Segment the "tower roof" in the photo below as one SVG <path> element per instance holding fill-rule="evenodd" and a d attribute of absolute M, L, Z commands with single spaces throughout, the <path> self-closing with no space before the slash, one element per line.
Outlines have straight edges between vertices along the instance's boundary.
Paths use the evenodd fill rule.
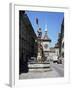
<path fill-rule="evenodd" d="M 41 39 L 44 41 L 50 41 L 51 43 L 51 40 L 48 36 L 48 30 L 47 25 L 46 23 L 45 30 L 44 37 Z"/>

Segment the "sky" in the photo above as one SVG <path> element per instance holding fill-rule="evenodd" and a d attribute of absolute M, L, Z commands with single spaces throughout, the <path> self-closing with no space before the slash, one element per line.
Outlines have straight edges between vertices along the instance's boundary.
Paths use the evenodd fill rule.
<path fill-rule="evenodd" d="M 36 34 L 37 34 L 37 27 L 38 29 L 36 22 L 36 16 L 38 18 L 39 26 L 42 30 L 42 35 L 44 35 L 44 33 L 46 25 L 47 25 L 48 29 L 48 36 L 51 40 L 51 47 L 53 47 L 57 41 L 58 39 L 58 33 L 60 32 L 61 28 L 61 24 L 64 17 L 64 13 L 62 12 L 52 12 L 38 11 L 26 11 L 27 14 L 33 27 Z"/>

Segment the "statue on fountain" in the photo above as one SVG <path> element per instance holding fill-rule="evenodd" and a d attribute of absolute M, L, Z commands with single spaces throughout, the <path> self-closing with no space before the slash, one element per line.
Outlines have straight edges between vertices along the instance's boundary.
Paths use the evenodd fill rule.
<path fill-rule="evenodd" d="M 41 40 L 42 34 L 41 28 L 40 28 L 38 23 L 38 19 L 36 17 L 36 23 L 38 26 L 37 35 L 38 39 L 37 40 L 38 44 L 38 48 L 37 61 L 39 63 L 43 63 L 44 62 L 43 55 L 43 48 L 41 44 Z"/>

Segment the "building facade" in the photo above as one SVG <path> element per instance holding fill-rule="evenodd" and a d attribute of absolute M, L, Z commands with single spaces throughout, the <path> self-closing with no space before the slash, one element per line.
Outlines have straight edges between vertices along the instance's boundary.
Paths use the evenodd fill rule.
<path fill-rule="evenodd" d="M 48 36 L 48 29 L 46 24 L 45 31 L 44 35 L 41 40 L 42 42 L 41 41 L 42 45 L 44 54 L 45 59 L 48 60 L 50 57 L 49 58 L 50 54 L 49 56 L 50 50 L 50 46 L 51 40 Z"/>
<path fill-rule="evenodd" d="M 53 61 L 55 54 L 55 49 L 56 48 L 52 47 L 51 46 L 49 56 L 51 61 Z"/>
<path fill-rule="evenodd" d="M 63 64 L 64 60 L 64 17 L 63 20 L 61 24 L 61 29 L 59 35 L 58 41 L 57 44 L 58 42 L 59 52 L 59 59 L 61 59 Z"/>
<path fill-rule="evenodd" d="M 61 25 L 61 31 L 59 35 L 59 52 L 61 57 L 64 57 L 64 18 Z"/>
<path fill-rule="evenodd" d="M 61 27 L 61 56 L 64 57 L 64 19 L 63 19 Z"/>
<path fill-rule="evenodd" d="M 50 55 L 50 60 L 57 62 L 58 62 L 59 53 L 59 49 L 58 44 L 55 44 L 55 46 L 50 48 L 50 52 L 49 57 Z"/>
<path fill-rule="evenodd" d="M 34 31 L 30 21 L 26 13 L 24 12 L 26 11 L 19 11 L 19 60 L 20 66 L 19 64 L 20 68 L 20 73 L 23 72 L 27 72 L 28 70 L 27 63 L 30 58 L 35 56 L 36 58 L 37 54 L 37 42 L 35 42 L 37 38 L 37 37 Z"/>

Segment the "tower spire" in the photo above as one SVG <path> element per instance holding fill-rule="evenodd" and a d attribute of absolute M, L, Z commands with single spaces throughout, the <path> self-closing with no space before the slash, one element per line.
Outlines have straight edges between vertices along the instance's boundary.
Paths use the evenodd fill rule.
<path fill-rule="evenodd" d="M 45 28 L 45 30 L 44 39 L 48 39 L 48 28 L 46 23 Z"/>
<path fill-rule="evenodd" d="M 46 23 L 45 28 L 45 32 L 48 32 L 48 28 Z"/>

